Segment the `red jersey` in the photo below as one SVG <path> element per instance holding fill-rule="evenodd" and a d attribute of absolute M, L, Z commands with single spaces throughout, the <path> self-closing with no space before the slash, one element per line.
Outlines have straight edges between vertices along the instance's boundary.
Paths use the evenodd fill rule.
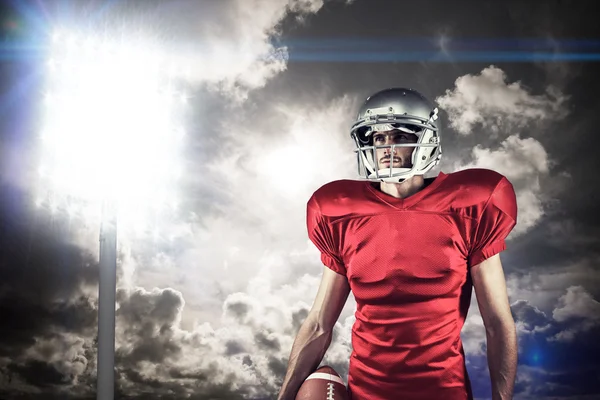
<path fill-rule="evenodd" d="M 307 219 L 309 237 L 321 252 L 321 261 L 335 272 L 346 276 L 356 301 L 355 322 L 352 329 L 352 350 L 348 379 L 349 391 L 353 400 L 431 399 L 460 400 L 472 398 L 460 334 L 469 308 L 472 288 L 469 268 L 505 249 L 505 238 L 515 225 L 517 212 L 515 193 L 511 183 L 502 175 L 486 169 L 470 169 L 448 174 L 441 173 L 420 191 L 404 199 L 399 199 L 381 192 L 374 183 L 367 181 L 340 180 L 329 183 L 317 190 L 308 202 Z"/>

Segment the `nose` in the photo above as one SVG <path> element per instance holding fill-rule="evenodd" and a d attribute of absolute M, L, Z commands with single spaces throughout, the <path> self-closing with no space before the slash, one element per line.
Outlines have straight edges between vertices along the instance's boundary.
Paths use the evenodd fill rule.
<path fill-rule="evenodd" d="M 391 146 L 395 144 L 393 140 L 393 139 L 388 136 L 386 136 L 385 140 L 384 145 L 388 145 L 391 147 L 388 147 L 384 148 L 384 154 L 390 154 L 392 148 Z M 399 148 L 395 146 L 393 147 L 394 151 L 394 155 L 397 154 L 398 149 Z"/>

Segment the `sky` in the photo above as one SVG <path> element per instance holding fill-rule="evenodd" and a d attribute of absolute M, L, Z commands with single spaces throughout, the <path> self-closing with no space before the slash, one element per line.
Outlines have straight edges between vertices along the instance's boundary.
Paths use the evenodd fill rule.
<path fill-rule="evenodd" d="M 600 228 L 596 204 L 600 191 L 597 181 L 600 110 L 596 73 L 600 44 L 593 2 L 441 1 L 397 2 L 377 0 L 273 0 L 149 1 L 5 1 L 1 5 L 0 74 L 0 399 L 95 399 L 99 213 L 85 217 L 35 203 L 40 190 L 47 190 L 38 176 L 40 130 L 49 38 L 55 28 L 120 37 L 146 36 L 166 47 L 169 60 L 187 65 L 179 79 L 189 95 L 177 208 L 149 218 L 141 229 L 119 229 L 116 329 L 116 390 L 120 399 L 275 399 L 295 334 L 311 306 L 322 271 L 318 251 L 308 240 L 305 223 L 306 202 L 317 188 L 335 179 L 356 179 L 356 161 L 349 133 L 357 107 L 368 95 L 388 87 L 413 87 L 435 102 L 441 111 L 443 160 L 428 176 L 474 167 L 491 168 L 505 175 L 516 188 L 519 220 L 501 255 L 512 312 L 517 326 L 520 353 L 514 399 L 600 399 L 600 344 Z M 469 373 L 477 399 L 491 398 L 484 329 L 474 296 L 462 334 Z M 350 297 L 335 327 L 333 341 L 323 360 L 346 379 L 355 302 Z"/>

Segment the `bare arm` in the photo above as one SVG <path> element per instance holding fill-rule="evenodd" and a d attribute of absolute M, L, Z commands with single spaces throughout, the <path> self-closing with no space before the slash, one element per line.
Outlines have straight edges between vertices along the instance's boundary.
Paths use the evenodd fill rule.
<path fill-rule="evenodd" d="M 471 268 L 471 274 L 478 304 L 486 331 L 487 345 L 487 356 L 492 388 L 492 400 L 512 399 L 517 366 L 517 339 L 515 325 L 513 320 L 507 295 L 505 278 L 499 254 L 496 255 Z"/>
<path fill-rule="evenodd" d="M 315 370 L 322 359 L 331 342 L 333 329 L 336 322 L 346 302 L 350 289 L 347 278 L 334 272 L 325 266 L 324 271 L 318 291 L 312 307 L 306 319 L 300 327 L 292 348 L 288 364 L 288 368 L 277 400 L 294 400 L 298 390 L 306 378 Z"/>

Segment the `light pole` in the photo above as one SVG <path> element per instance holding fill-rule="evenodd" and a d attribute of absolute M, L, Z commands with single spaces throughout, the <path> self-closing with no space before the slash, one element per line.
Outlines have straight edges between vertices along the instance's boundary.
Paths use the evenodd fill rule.
<path fill-rule="evenodd" d="M 115 315 L 116 293 L 117 253 L 117 220 L 114 205 L 104 201 L 102 212 L 102 218 L 99 239 L 100 243 L 99 262 L 99 286 L 98 309 L 98 344 L 97 367 L 97 400 L 112 400 L 114 396 L 114 364 L 115 342 Z"/>
<path fill-rule="evenodd" d="M 130 235 L 134 227 L 148 220 L 150 213 L 157 215 L 176 208 L 175 186 L 181 173 L 179 158 L 183 142 L 187 97 L 181 87 L 178 71 L 183 75 L 183 66 L 173 65 L 159 46 L 134 36 L 112 38 L 106 34 L 98 36 L 73 32 L 57 32 L 53 35 L 47 62 L 46 89 L 42 117 L 40 175 L 40 191 L 55 193 L 53 201 L 69 208 L 69 215 L 80 214 L 83 219 L 89 219 L 82 206 L 75 212 L 72 204 L 64 199 L 76 199 L 75 203 L 90 204 L 93 211 L 102 208 L 99 239 L 98 343 L 97 364 L 97 400 L 113 400 L 115 381 L 114 357 L 115 353 L 117 238 L 117 222 L 119 226 L 119 236 Z"/>

